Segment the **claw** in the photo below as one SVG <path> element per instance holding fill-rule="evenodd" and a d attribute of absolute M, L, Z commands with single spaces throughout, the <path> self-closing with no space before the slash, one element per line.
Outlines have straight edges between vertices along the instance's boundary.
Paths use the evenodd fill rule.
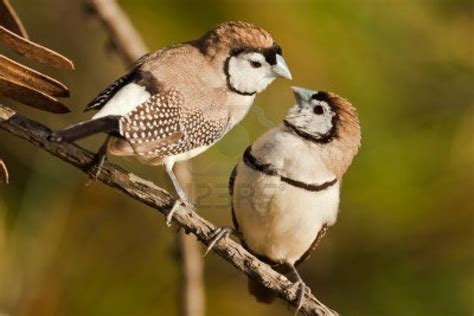
<path fill-rule="evenodd" d="M 107 155 L 102 155 L 104 156 L 100 156 L 98 162 L 96 166 L 96 169 L 93 175 L 92 176 L 94 180 L 98 180 L 97 179 L 102 170 L 102 168 L 107 157 L 105 156 Z"/>
<path fill-rule="evenodd" d="M 223 238 L 226 239 L 231 235 L 229 234 L 237 234 L 237 233 L 233 228 L 227 227 L 222 227 L 216 229 L 211 236 L 212 240 L 209 244 L 203 256 L 203 257 L 207 255 L 210 252 L 217 242 Z"/>
<path fill-rule="evenodd" d="M 97 181 L 98 177 L 101 172 L 102 168 L 107 157 L 105 156 L 107 155 L 97 155 L 94 159 L 94 161 L 92 165 L 90 166 L 90 170 L 94 170 L 94 172 L 90 175 L 88 180 L 86 184 L 86 186 L 89 186 L 90 185 L 92 181 Z"/>
<path fill-rule="evenodd" d="M 297 305 L 296 310 L 294 315 L 297 316 L 303 305 L 304 301 L 305 295 L 311 293 L 311 289 L 306 285 L 296 269 L 293 264 L 287 263 L 296 278 L 296 282 L 291 286 L 293 287 L 297 287 L 297 300 L 296 298 Z"/>
<path fill-rule="evenodd" d="M 166 223 L 168 227 L 171 226 L 171 222 L 174 214 L 178 208 L 180 204 L 184 204 L 187 208 L 194 209 L 194 205 L 188 201 L 185 191 L 182 188 L 180 184 L 173 171 L 173 169 L 174 161 L 165 161 L 165 169 L 171 179 L 179 198 L 175 203 L 170 211 L 166 216 Z"/>
<path fill-rule="evenodd" d="M 303 305 L 304 299 L 306 294 L 310 294 L 311 292 L 310 288 L 302 281 L 298 281 L 292 286 L 296 286 L 298 288 L 297 291 L 298 292 L 297 299 L 297 305 L 296 310 L 294 315 L 297 316 Z"/>
<path fill-rule="evenodd" d="M 96 154 L 90 167 L 90 170 L 96 169 L 95 170 L 89 177 L 89 179 L 85 186 L 89 186 L 91 182 L 97 180 L 99 175 L 100 174 L 105 161 L 107 160 L 107 150 L 110 139 L 112 139 L 108 135 L 106 139 L 100 148 L 97 154 Z"/>
<path fill-rule="evenodd" d="M 177 199 L 179 200 L 176 200 L 173 206 L 166 216 L 166 224 L 169 228 L 171 226 L 172 220 L 175 213 L 182 204 L 189 208 L 194 209 L 194 205 L 188 201 L 187 200 L 183 200 Z"/>

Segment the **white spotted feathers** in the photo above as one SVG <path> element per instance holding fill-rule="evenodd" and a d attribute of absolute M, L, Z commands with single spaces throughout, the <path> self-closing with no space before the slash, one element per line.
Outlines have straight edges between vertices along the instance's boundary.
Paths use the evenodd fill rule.
<path fill-rule="evenodd" d="M 183 107 L 184 99 L 182 95 L 173 89 L 159 93 L 153 96 L 120 119 L 119 124 L 119 134 L 128 141 L 134 149 L 137 154 L 143 156 L 149 156 L 164 157 L 172 155 L 177 155 L 198 147 L 207 146 L 212 144 L 222 137 L 227 128 L 228 118 L 218 121 L 205 118 L 201 110 L 188 110 Z"/>
<path fill-rule="evenodd" d="M 124 137 L 132 144 L 138 144 L 156 141 L 167 137 L 179 131 L 179 119 L 180 121 L 179 109 L 182 104 L 182 99 L 178 98 L 176 91 L 170 91 L 169 93 L 157 94 L 153 96 L 120 119 L 119 126 L 120 135 Z"/>

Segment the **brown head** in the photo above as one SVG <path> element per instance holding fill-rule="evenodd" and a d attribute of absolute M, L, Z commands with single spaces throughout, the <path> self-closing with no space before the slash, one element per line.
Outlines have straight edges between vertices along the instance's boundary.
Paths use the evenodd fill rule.
<path fill-rule="evenodd" d="M 223 69 L 226 76 L 229 89 L 237 93 L 244 95 L 253 95 L 260 92 L 266 88 L 275 78 L 280 77 L 291 79 L 291 74 L 282 55 L 282 50 L 269 33 L 262 29 L 251 24 L 243 22 L 225 22 L 218 25 L 208 32 L 194 43 L 206 57 L 223 63 Z"/>
<path fill-rule="evenodd" d="M 327 166 L 340 178 L 351 164 L 353 158 L 356 154 L 360 145 L 361 135 L 358 117 L 355 109 L 347 100 L 331 92 L 319 92 L 303 88 L 293 87 L 294 93 L 298 104 L 291 108 L 284 121 L 285 126 L 291 131 L 308 140 L 319 145 L 318 147 L 322 150 L 322 156 Z"/>
<path fill-rule="evenodd" d="M 217 53 L 227 52 L 228 53 L 233 50 L 243 48 L 267 49 L 273 47 L 278 47 L 271 35 L 266 31 L 249 23 L 237 21 L 238 22 L 228 21 L 216 26 L 208 32 L 199 40 L 202 44 L 202 48 L 207 55 L 213 55 Z"/>

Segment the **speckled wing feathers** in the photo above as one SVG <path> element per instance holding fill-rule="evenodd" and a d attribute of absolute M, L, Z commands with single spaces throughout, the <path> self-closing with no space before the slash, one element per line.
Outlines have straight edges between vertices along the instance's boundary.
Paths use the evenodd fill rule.
<path fill-rule="evenodd" d="M 135 108 L 120 120 L 120 134 L 132 144 L 139 144 L 149 142 L 153 142 L 167 137 L 179 131 L 180 110 L 179 108 L 182 104 L 182 99 L 179 98 L 176 92 L 172 91 L 168 93 L 160 93 L 152 96 L 145 102 Z"/>
<path fill-rule="evenodd" d="M 139 69 L 152 55 L 151 53 L 147 53 L 141 57 L 134 63 L 130 72 L 124 75 L 115 81 L 104 90 L 98 95 L 88 104 L 84 110 L 84 112 L 91 110 L 100 110 L 120 89 L 127 84 L 131 82 L 136 78 L 139 73 Z M 161 51 L 157 51 L 155 54 L 159 53 Z"/>
<path fill-rule="evenodd" d="M 183 107 L 184 101 L 183 95 L 174 90 L 168 90 L 152 96 L 145 102 L 137 107 L 127 115 L 122 117 L 119 123 L 120 135 L 126 139 L 134 149 L 137 154 L 143 156 L 164 157 L 172 155 L 177 155 L 198 147 L 210 145 L 216 141 L 225 133 L 227 126 L 227 120 L 218 121 L 206 119 L 201 110 L 190 110 Z"/>

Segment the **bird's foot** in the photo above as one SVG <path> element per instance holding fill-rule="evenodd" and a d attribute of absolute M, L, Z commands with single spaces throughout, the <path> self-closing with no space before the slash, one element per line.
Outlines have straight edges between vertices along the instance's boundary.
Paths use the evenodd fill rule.
<path fill-rule="evenodd" d="M 301 279 L 296 282 L 290 287 L 296 287 L 297 298 L 296 299 L 297 304 L 295 314 L 293 315 L 297 316 L 303 305 L 304 299 L 306 294 L 310 295 L 311 291 L 311 290 Z"/>
<path fill-rule="evenodd" d="M 90 172 L 88 183 L 87 181 L 86 186 L 90 185 L 91 181 L 96 181 L 102 170 L 104 164 L 107 159 L 107 158 L 106 154 L 99 154 L 94 157 L 92 164 L 89 167 Z"/>
<path fill-rule="evenodd" d="M 207 248 L 203 256 L 206 256 L 212 249 L 217 242 L 223 238 L 226 239 L 232 234 L 236 235 L 240 238 L 240 233 L 234 229 L 230 227 L 221 227 L 217 229 L 212 233 L 211 237 L 212 239 Z"/>
<path fill-rule="evenodd" d="M 189 208 L 194 210 L 194 205 L 187 200 L 185 199 L 177 199 L 174 204 L 173 206 L 166 216 L 166 224 L 169 228 L 171 225 L 171 224 L 173 217 L 175 213 L 181 205 L 184 205 Z"/>

